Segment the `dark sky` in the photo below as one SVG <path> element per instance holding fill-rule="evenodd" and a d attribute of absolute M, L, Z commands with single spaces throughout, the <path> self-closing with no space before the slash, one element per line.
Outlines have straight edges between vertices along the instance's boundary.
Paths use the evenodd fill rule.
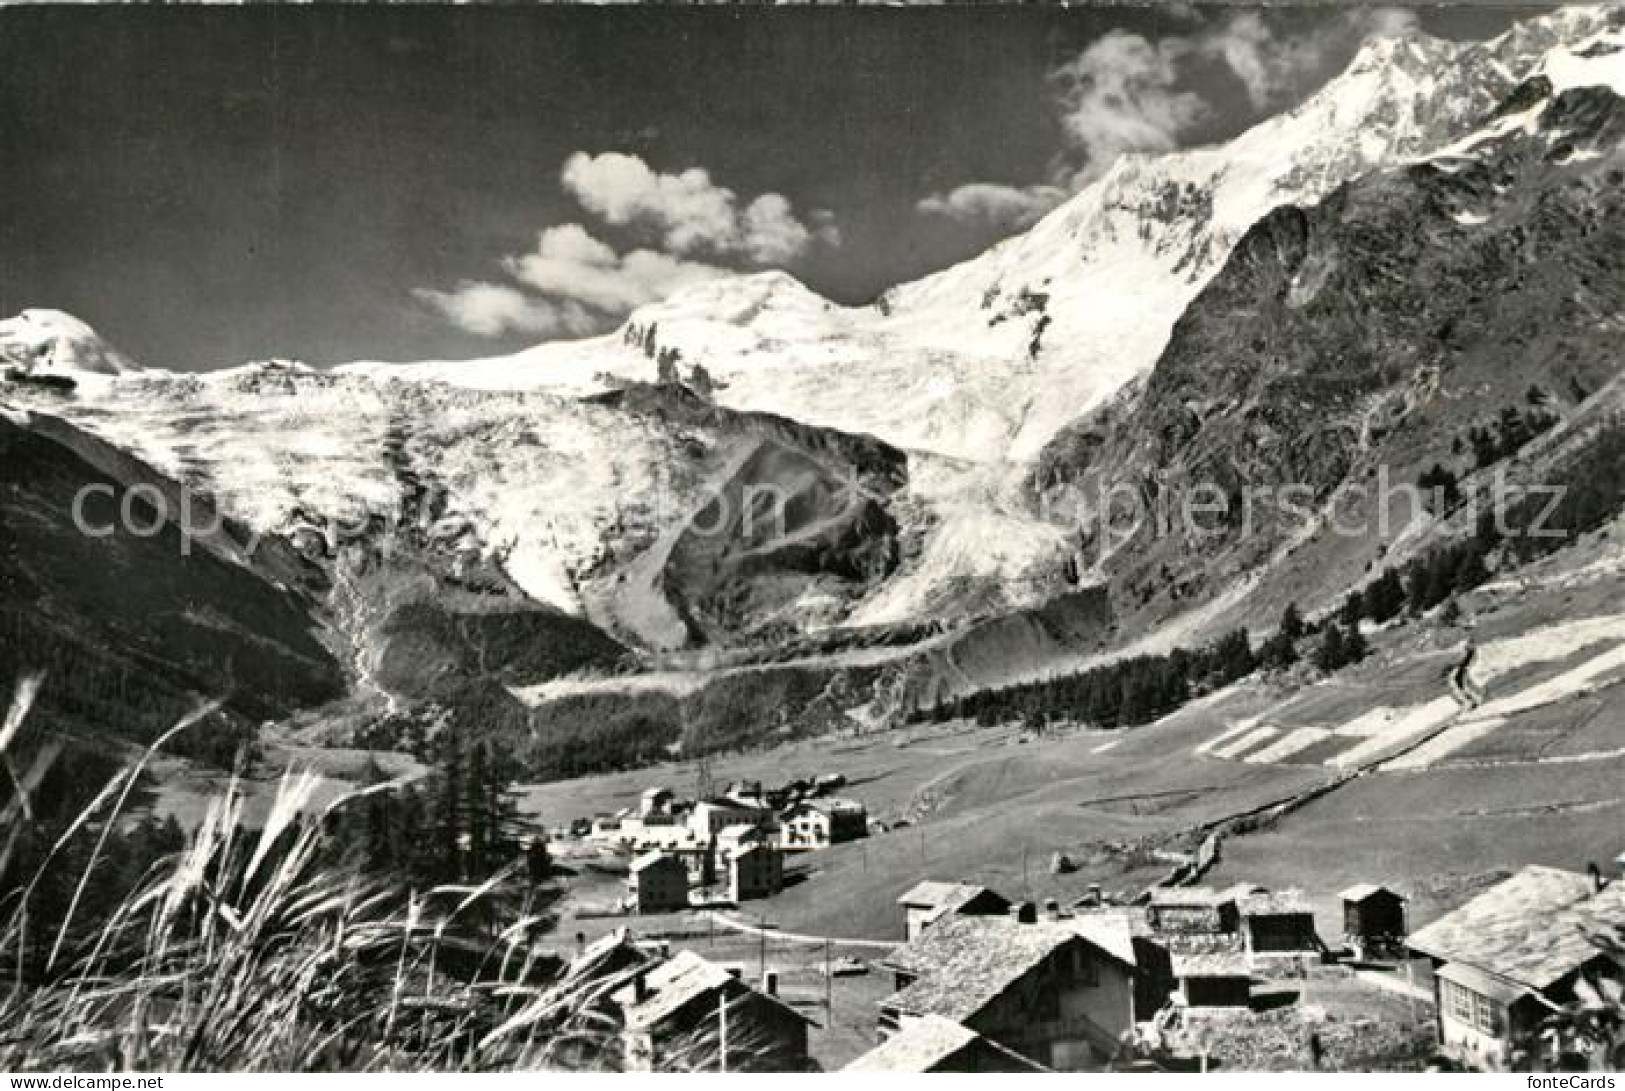
<path fill-rule="evenodd" d="M 814 248 L 789 268 L 818 290 L 849 303 L 978 251 L 996 232 L 917 213 L 919 198 L 971 181 L 1029 184 L 1047 179 L 1063 146 L 1048 74 L 1110 28 L 1157 36 L 1191 31 L 1192 18 L 1139 9 L 589 9 L 280 7 L 264 9 L 0 8 L 0 313 L 48 305 L 77 313 L 140 361 L 189 370 L 279 354 L 322 364 L 361 357 L 394 359 L 485 354 L 535 340 L 521 335 L 486 340 L 457 330 L 413 292 L 498 275 L 502 256 L 525 251 L 545 226 L 590 221 L 559 184 L 560 167 L 573 152 L 629 151 L 663 172 L 699 166 L 746 198 L 769 190 L 835 214 L 843 243 Z M 1186 142 L 1225 138 L 1260 116 L 1236 81 L 1210 74 L 1199 89 L 1215 108 Z M 1487 36 L 1512 18 L 1508 10 L 1424 9 L 1423 25 L 1456 36 Z M 1269 17 L 1285 31 L 1300 31 L 1326 16 L 1286 10 Z M 1334 49 L 1313 83 L 1348 60 Z M 594 232 L 619 247 L 631 240 L 597 224 Z"/>

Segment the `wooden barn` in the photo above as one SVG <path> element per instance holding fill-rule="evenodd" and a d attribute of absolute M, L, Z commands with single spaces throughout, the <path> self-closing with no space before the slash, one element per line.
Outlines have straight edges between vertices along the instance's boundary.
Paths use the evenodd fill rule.
<path fill-rule="evenodd" d="M 1298 891 L 1282 891 L 1274 892 L 1258 889 L 1237 900 L 1246 948 L 1250 955 L 1304 955 L 1318 952 L 1322 948 L 1315 929 L 1312 911 Z"/>
<path fill-rule="evenodd" d="M 1186 1006 L 1193 1008 L 1224 1007 L 1249 1007 L 1251 1000 L 1251 975 L 1246 954 L 1238 950 L 1217 950 L 1209 952 L 1175 953 L 1172 958 L 1172 968 L 1179 982 L 1181 996 Z"/>
<path fill-rule="evenodd" d="M 1406 899 L 1395 891 L 1377 884 L 1361 883 L 1342 891 L 1339 896 L 1343 904 L 1343 924 L 1344 942 L 1364 957 L 1400 952 L 1407 934 Z"/>

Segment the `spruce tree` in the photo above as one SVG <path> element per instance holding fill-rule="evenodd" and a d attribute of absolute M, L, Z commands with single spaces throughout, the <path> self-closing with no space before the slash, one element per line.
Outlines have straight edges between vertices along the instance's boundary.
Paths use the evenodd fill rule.
<path fill-rule="evenodd" d="M 1319 669 L 1327 673 L 1333 673 L 1347 663 L 1344 633 L 1340 626 L 1334 622 L 1329 622 L 1325 628 L 1321 643 L 1315 653 L 1315 664 Z"/>
<path fill-rule="evenodd" d="M 1367 642 L 1359 628 L 1355 626 L 1348 630 L 1343 639 L 1343 651 L 1344 665 L 1357 663 L 1364 659 L 1369 650 Z"/>
<path fill-rule="evenodd" d="M 1296 602 L 1288 604 L 1283 613 L 1277 630 L 1289 643 L 1294 642 L 1301 638 L 1304 632 L 1304 623 Z"/>
<path fill-rule="evenodd" d="M 1454 586 L 1457 591 L 1467 591 L 1477 587 L 1488 579 L 1489 575 L 1478 549 L 1472 547 L 1471 542 L 1456 567 L 1454 574 Z"/>

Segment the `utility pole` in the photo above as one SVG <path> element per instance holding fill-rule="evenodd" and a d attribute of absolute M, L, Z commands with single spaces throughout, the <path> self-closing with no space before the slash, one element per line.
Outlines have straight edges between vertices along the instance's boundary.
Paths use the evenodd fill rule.
<path fill-rule="evenodd" d="M 825 995 L 826 1017 L 826 1032 L 832 1031 L 834 1026 L 832 996 L 832 979 L 831 941 L 827 936 L 824 943 L 825 952 Z"/>
<path fill-rule="evenodd" d="M 759 971 L 758 978 L 759 982 L 765 978 L 765 968 L 767 948 L 767 919 L 764 913 L 759 915 Z"/>

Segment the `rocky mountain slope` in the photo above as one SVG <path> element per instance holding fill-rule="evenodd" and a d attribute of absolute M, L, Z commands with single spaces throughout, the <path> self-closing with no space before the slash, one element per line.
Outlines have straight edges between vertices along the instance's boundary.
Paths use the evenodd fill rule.
<path fill-rule="evenodd" d="M 1112 420 L 1084 419 L 1040 461 L 1038 485 L 1088 501 L 1118 488 L 1137 498 L 1148 517 L 1137 533 L 1106 544 L 1102 565 L 1123 590 L 1120 607 L 1165 616 L 1228 588 L 1290 549 L 1314 578 L 1302 585 L 1306 601 L 1324 602 L 1392 558 L 1446 513 L 1411 504 L 1379 510 L 1381 488 L 1412 485 L 1436 463 L 1453 474 L 1466 496 L 1488 491 L 1492 476 L 1518 464 L 1523 442 L 1488 451 L 1473 436 L 1514 423 L 1529 439 L 1590 407 L 1619 375 L 1625 303 L 1621 187 L 1625 174 L 1625 35 L 1615 32 L 1553 55 L 1545 68 L 1516 90 L 1480 132 L 1424 160 L 1347 183 L 1315 206 L 1279 208 L 1247 233 L 1220 273 L 1188 307 L 1133 408 Z M 1195 521 L 1186 516 L 1191 501 L 1223 504 L 1225 512 Z"/>
<path fill-rule="evenodd" d="M 297 560 L 271 547 L 255 563 L 232 547 L 242 528 L 215 525 L 213 533 L 188 540 L 170 483 L 138 461 L 59 421 L 36 414 L 0 413 L 0 659 L 12 673 L 45 672 L 40 714 L 71 730 L 98 730 L 146 743 L 206 698 L 223 699 L 218 725 L 199 731 L 243 737 L 264 721 L 341 696 L 346 685 L 341 665 L 322 639 L 323 624 L 314 597 L 277 579 L 298 569 Z M 192 509 L 193 525 L 214 524 L 213 512 Z M 190 736 L 178 744 L 182 753 L 194 750 Z"/>

